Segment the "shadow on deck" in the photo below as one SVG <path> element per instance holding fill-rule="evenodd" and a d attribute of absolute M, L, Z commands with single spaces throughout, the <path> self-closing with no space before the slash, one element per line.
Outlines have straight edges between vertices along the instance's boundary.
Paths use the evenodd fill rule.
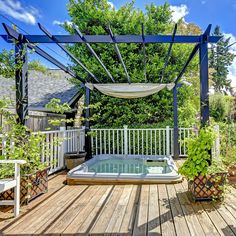
<path fill-rule="evenodd" d="M 64 184 L 65 173 L 60 173 L 51 177 L 49 183 L 49 192 L 32 201 L 29 205 L 21 208 L 21 215 L 18 219 L 13 219 L 11 210 L 0 211 L 0 235 L 110 235 L 138 235 L 142 236 L 147 235 L 198 235 L 236 235 L 236 192 L 235 188 L 226 198 L 224 204 L 220 204 L 208 202 L 192 203 L 188 194 L 186 182 L 175 184 L 129 185 L 84 185 L 68 186 Z"/>

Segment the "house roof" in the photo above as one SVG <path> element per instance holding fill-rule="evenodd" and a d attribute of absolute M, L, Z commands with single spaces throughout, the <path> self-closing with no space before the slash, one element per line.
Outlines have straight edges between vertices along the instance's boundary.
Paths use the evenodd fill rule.
<path fill-rule="evenodd" d="M 28 84 L 29 90 L 28 88 L 29 94 L 29 108 L 35 110 L 44 108 L 47 103 L 53 98 L 57 98 L 61 100 L 61 104 L 66 102 L 72 104 L 78 95 L 80 88 L 69 81 L 71 77 L 67 74 L 61 70 L 50 69 L 45 73 L 40 72 L 36 71 L 29 71 Z M 15 92 L 15 80 L 10 78 L 5 78 L 0 76 L 0 98 L 9 98 L 14 102 L 16 97 Z"/>

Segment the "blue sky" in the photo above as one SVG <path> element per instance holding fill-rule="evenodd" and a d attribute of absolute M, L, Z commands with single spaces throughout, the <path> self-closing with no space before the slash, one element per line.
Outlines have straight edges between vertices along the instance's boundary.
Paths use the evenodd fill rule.
<path fill-rule="evenodd" d="M 11 24 L 2 16 L 6 17 L 28 33 L 33 34 L 41 34 L 41 32 L 37 26 L 37 22 L 42 23 L 51 33 L 58 34 L 65 34 L 64 30 L 59 25 L 60 22 L 64 22 L 66 20 L 70 21 L 67 11 L 66 5 L 69 1 L 67 0 L 0 0 L 0 22 L 4 22 Z M 214 26 L 218 24 L 227 37 L 231 36 L 231 42 L 236 41 L 236 27 L 234 23 L 235 22 L 236 8 L 236 0 L 171 0 L 167 1 L 163 0 L 136 0 L 135 5 L 141 9 L 145 9 L 145 5 L 152 2 L 158 5 L 167 2 L 170 4 L 173 11 L 173 19 L 176 20 L 183 17 L 186 22 L 193 22 L 199 25 L 203 30 L 210 22 Z M 48 45 L 39 45 L 63 63 L 67 63 L 68 61 L 65 55 L 58 49 L 56 45 Z M 230 69 L 229 77 L 233 80 L 233 85 L 236 86 L 236 58 Z M 125 4 L 126 0 L 112 0 L 111 2 L 117 10 L 121 5 Z M 4 48 L 8 49 L 12 46 L 0 39 L 0 50 Z M 49 63 L 33 54 L 32 59 L 38 58 L 45 64 L 53 68 Z M 0 26 L 0 35 L 5 33 L 2 26 Z M 231 49 L 236 55 L 236 44 Z"/>

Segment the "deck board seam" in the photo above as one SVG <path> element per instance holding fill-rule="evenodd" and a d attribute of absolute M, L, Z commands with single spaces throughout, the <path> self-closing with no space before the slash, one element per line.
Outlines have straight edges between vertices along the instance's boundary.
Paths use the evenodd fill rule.
<path fill-rule="evenodd" d="M 75 197 L 67 207 L 66 209 L 59 214 L 56 218 L 58 219 L 69 210 L 69 209 L 78 199 L 79 198 L 84 194 L 89 187 L 88 185 L 84 190 L 77 195 Z M 56 221 L 52 221 L 47 227 L 40 232 L 40 235 L 45 233 L 55 222 Z"/>
<path fill-rule="evenodd" d="M 92 221 L 91 222 L 86 232 L 86 235 L 90 235 L 90 231 L 93 227 L 98 217 L 102 211 L 107 202 L 110 197 L 111 193 L 112 193 L 115 186 L 114 184 L 111 189 L 105 199 L 101 206 L 96 214 L 96 215 Z"/>

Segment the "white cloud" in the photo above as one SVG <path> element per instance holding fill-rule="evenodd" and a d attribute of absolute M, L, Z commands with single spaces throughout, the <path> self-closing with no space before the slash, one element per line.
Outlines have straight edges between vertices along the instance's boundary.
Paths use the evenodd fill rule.
<path fill-rule="evenodd" d="M 233 62 L 231 66 L 230 65 L 229 69 L 228 80 L 229 78 L 232 82 L 231 83 L 232 87 L 234 87 L 236 91 L 236 57 L 235 57 Z M 236 42 L 236 38 L 233 34 L 229 33 L 223 33 L 225 39 L 230 38 L 229 44 L 231 44 L 235 42 Z M 229 48 L 231 53 L 234 53 L 232 54 L 236 55 L 236 44 L 233 45 Z"/>
<path fill-rule="evenodd" d="M 55 25 L 63 26 L 66 22 L 66 24 L 71 26 L 71 25 L 74 23 L 68 20 L 62 21 L 54 20 L 52 24 Z"/>
<path fill-rule="evenodd" d="M 188 7 L 184 4 L 179 5 L 181 6 L 176 6 L 170 5 L 170 9 L 172 12 L 172 19 L 174 22 L 178 22 L 181 19 L 183 19 L 185 22 L 184 17 L 189 14 Z"/>
<path fill-rule="evenodd" d="M 109 6 L 110 4 L 110 7 L 116 9 L 116 8 L 113 2 L 109 1 L 107 2 Z"/>
<path fill-rule="evenodd" d="M 37 9 L 31 6 L 27 7 L 22 5 L 22 4 L 20 1 L 16 0 L 0 0 L 0 12 L 1 12 L 17 20 L 24 22 L 28 24 L 32 24 L 32 25 L 36 24 L 36 17 L 40 16 L 39 15 L 39 13 Z"/>

